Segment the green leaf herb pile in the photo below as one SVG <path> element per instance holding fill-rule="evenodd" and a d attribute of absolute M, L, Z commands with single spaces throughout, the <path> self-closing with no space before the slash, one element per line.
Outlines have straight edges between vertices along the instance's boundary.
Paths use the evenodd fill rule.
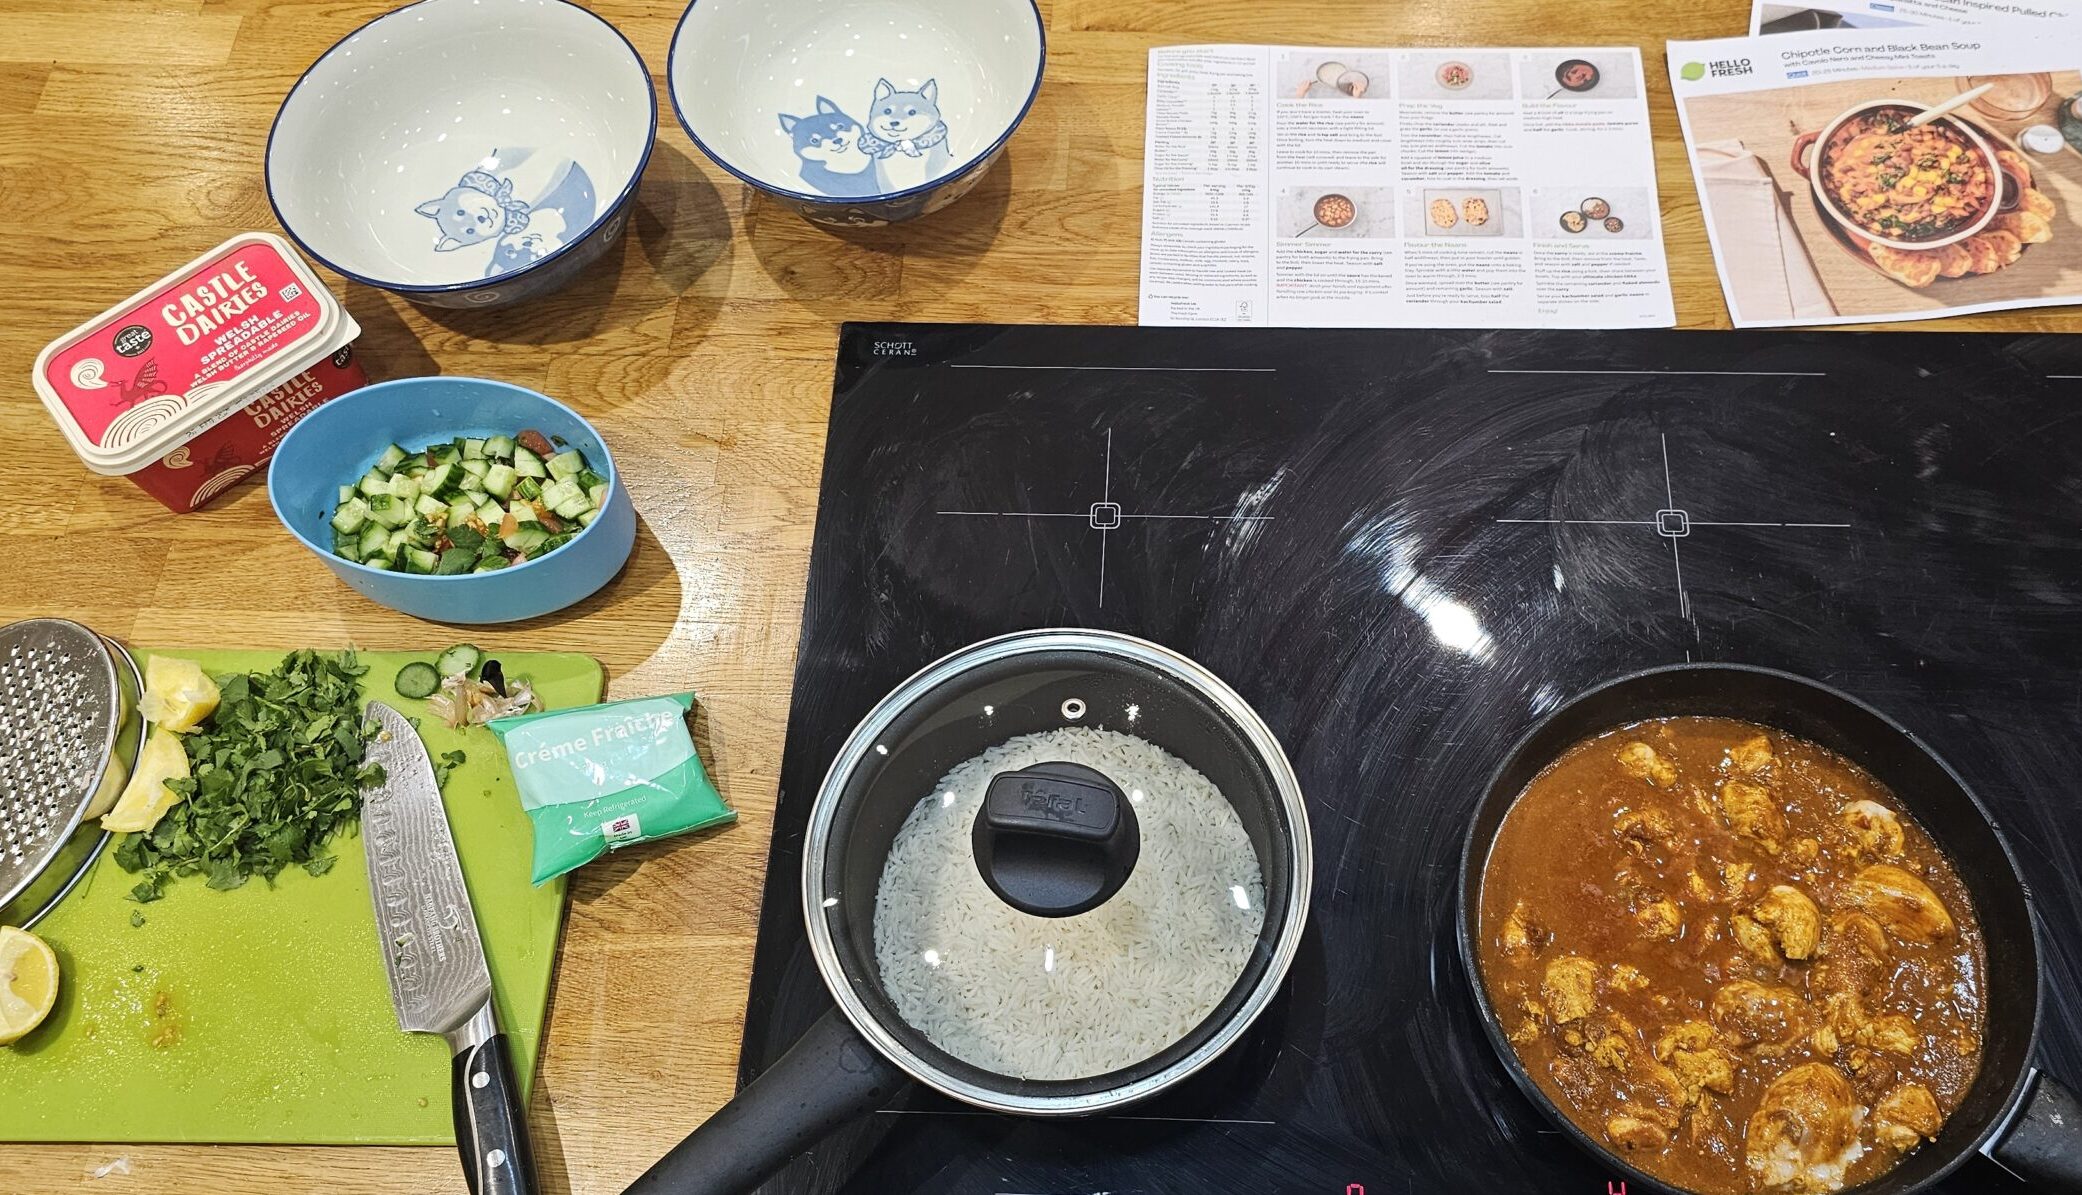
<path fill-rule="evenodd" d="M 362 787 L 382 782 L 381 765 L 363 762 L 366 739 L 356 681 L 366 670 L 350 651 L 335 655 L 302 650 L 291 653 L 274 671 L 220 677 L 221 704 L 205 726 L 183 737 L 193 776 L 168 784 L 184 798 L 149 832 L 126 835 L 115 853 L 120 867 L 144 876 L 131 893 L 140 903 L 158 899 L 173 876 L 206 875 L 209 888 L 232 890 L 256 874 L 271 880 L 287 866 L 299 865 L 312 875 L 324 874 L 335 862 L 325 846 L 336 833 L 359 817 Z"/>

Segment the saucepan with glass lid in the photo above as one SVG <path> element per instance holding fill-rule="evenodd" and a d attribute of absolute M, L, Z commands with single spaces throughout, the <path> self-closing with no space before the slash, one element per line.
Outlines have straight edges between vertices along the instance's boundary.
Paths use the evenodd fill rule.
<path fill-rule="evenodd" d="M 837 1006 L 758 1078 L 637 1181 L 630 1195 L 721 1195 L 749 1190 L 842 1124 L 881 1106 L 912 1082 L 980 1108 L 1013 1115 L 1064 1117 L 1102 1113 L 1174 1088 L 1233 1046 L 1274 999 L 1296 953 L 1306 920 L 1312 872 L 1309 826 L 1295 774 L 1273 733 L 1237 692 L 1192 659 L 1153 643 L 1104 631 L 1064 629 L 1023 632 L 977 643 L 925 667 L 878 703 L 845 741 L 819 790 L 807 828 L 801 889 L 811 951 Z"/>

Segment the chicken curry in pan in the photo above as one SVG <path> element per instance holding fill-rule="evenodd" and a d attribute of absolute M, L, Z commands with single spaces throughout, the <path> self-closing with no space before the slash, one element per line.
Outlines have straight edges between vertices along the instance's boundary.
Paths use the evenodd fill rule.
<path fill-rule="evenodd" d="M 1980 1062 L 1986 980 L 1983 937 L 1965 888 L 1949 861 L 1881 783 L 1838 754 L 1775 730 L 1726 718 L 1678 717 L 1644 722 L 1579 742 L 1532 781 L 1510 809 L 1488 857 L 1481 886 L 1479 968 L 1502 1027 L 1531 1078 L 1583 1132 L 1660 1181 L 1708 1195 L 1748 1192 L 1828 1192 L 1872 1179 L 1936 1134 L 1969 1088 Z"/>

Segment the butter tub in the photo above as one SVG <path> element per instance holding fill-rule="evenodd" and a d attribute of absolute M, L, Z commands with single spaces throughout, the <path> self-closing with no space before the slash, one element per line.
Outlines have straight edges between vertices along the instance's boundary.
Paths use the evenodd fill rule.
<path fill-rule="evenodd" d="M 72 449 L 93 473 L 127 478 L 175 513 L 194 511 L 265 466 L 288 429 L 317 406 L 368 381 L 352 346 L 360 327 L 282 237 L 253 231 L 232 238 L 46 346 L 35 361 L 32 384 Z"/>

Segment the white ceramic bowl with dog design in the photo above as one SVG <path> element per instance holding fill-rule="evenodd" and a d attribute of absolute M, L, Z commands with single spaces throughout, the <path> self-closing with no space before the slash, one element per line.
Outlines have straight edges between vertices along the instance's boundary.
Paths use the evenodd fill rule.
<path fill-rule="evenodd" d="M 1029 0 L 693 0 L 680 20 L 671 48 L 667 77 L 675 110 L 694 143 L 723 168 L 816 222 L 837 225 L 879 224 L 905 220 L 944 207 L 972 188 L 997 158 L 1033 102 L 1044 72 L 1045 40 L 1039 9 Z"/>
<path fill-rule="evenodd" d="M 499 306 L 559 288 L 618 239 L 655 138 L 657 105 L 647 68 L 630 43 L 610 24 L 569 0 L 422 0 L 372 21 L 336 44 L 310 67 L 284 100 L 270 135 L 265 167 L 270 201 L 282 226 L 310 256 L 351 279 L 439 307 Z"/>

